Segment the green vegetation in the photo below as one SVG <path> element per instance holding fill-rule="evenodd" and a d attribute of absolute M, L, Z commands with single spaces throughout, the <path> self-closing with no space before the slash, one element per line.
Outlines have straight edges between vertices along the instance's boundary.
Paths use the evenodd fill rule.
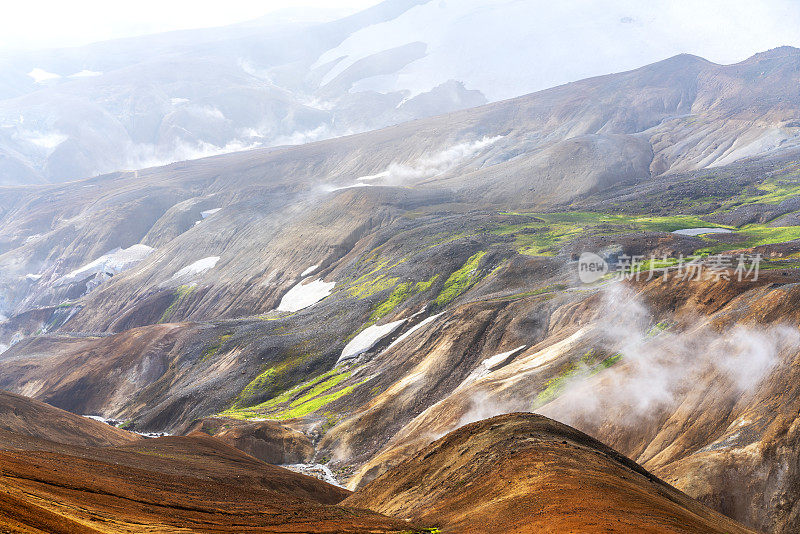
<path fill-rule="evenodd" d="M 290 403 L 290 406 L 295 407 L 304 404 L 331 389 L 335 387 L 342 382 L 350 378 L 352 372 L 348 371 L 340 374 L 334 374 L 326 380 L 317 384 L 307 393 Z M 330 376 L 332 372 L 327 374 Z"/>
<path fill-rule="evenodd" d="M 468 289 L 479 279 L 478 268 L 481 259 L 485 256 L 486 252 L 478 252 L 469 258 L 465 264 L 459 269 L 450 275 L 446 281 L 443 290 L 433 302 L 438 306 L 443 307 L 452 301 Z"/>
<path fill-rule="evenodd" d="M 510 295 L 501 298 L 498 300 L 515 300 L 532 296 L 534 296 L 566 290 L 569 286 L 565 284 L 553 284 L 531 291 Z"/>
<path fill-rule="evenodd" d="M 180 304 L 194 292 L 196 286 L 192 284 L 193 285 L 180 285 L 174 292 L 173 300 L 169 307 L 165 310 L 159 320 L 159 324 L 168 322 Z"/>
<path fill-rule="evenodd" d="M 298 383 L 308 376 L 309 360 L 314 360 L 321 355 L 317 352 L 309 352 L 310 339 L 286 348 L 286 358 L 267 367 L 246 386 L 242 390 L 234 401 L 233 408 L 237 409 L 250 406 L 266 398 L 273 397 L 293 387 L 301 387 Z"/>
<path fill-rule="evenodd" d="M 800 183 L 798 179 L 800 172 L 796 164 L 786 168 L 779 174 L 768 178 L 756 186 L 746 188 L 737 195 L 727 199 L 721 206 L 720 211 L 728 211 L 739 206 L 759 203 L 764 204 L 777 204 L 794 197 L 800 196 Z"/>
<path fill-rule="evenodd" d="M 348 291 L 351 296 L 359 298 L 366 298 L 380 292 L 394 287 L 400 279 L 396 277 L 390 277 L 385 273 L 407 260 L 403 259 L 393 264 L 389 265 L 389 261 L 383 261 L 379 263 L 371 270 L 349 284 Z"/>
<path fill-rule="evenodd" d="M 738 231 L 748 236 L 748 246 L 752 247 L 762 245 L 786 242 L 793 240 L 800 239 L 800 227 L 769 227 L 762 225 L 749 225 Z"/>
<path fill-rule="evenodd" d="M 746 239 L 733 244 L 701 237 L 709 245 L 694 252 L 699 256 L 721 253 L 730 250 L 780 243 L 800 239 L 800 226 L 772 227 L 762 224 L 750 224 L 737 229 L 708 222 L 692 215 L 657 216 L 653 217 L 621 214 L 608 214 L 588 212 L 559 212 L 561 213 L 536 214 L 529 223 L 502 226 L 495 229 L 494 234 L 515 236 L 515 245 L 519 253 L 533 255 L 554 255 L 566 241 L 587 235 L 610 235 L 638 231 L 653 231 L 672 232 L 676 230 L 702 227 L 731 229 Z M 738 201 L 736 205 L 747 203 L 771 201 L 778 202 L 800 193 L 800 184 L 780 186 L 773 183 L 766 192 Z M 662 269 L 676 265 L 679 261 L 673 258 L 665 260 L 646 260 L 638 264 L 638 270 Z"/>
<path fill-rule="evenodd" d="M 661 321 L 650 328 L 645 337 L 654 337 L 670 329 L 674 325 L 667 321 Z"/>
<path fill-rule="evenodd" d="M 378 304 L 370 317 L 369 322 L 371 324 L 393 311 L 395 308 L 409 297 L 413 295 L 414 291 L 413 291 L 411 282 L 406 282 L 398 285 L 386 300 Z"/>
<path fill-rule="evenodd" d="M 601 359 L 600 353 L 594 350 L 590 350 L 583 356 L 579 362 L 569 364 L 556 376 L 550 379 L 545 385 L 545 389 L 538 394 L 533 406 L 532 410 L 535 410 L 545 405 L 559 397 L 566 389 L 570 380 L 580 377 L 587 378 L 611 367 L 621 360 L 622 354 L 617 354 Z"/>
<path fill-rule="evenodd" d="M 443 232 L 432 235 L 425 244 L 425 249 L 431 249 L 443 244 L 447 244 L 456 241 L 476 236 L 477 234 L 473 232 L 464 232 L 454 233 Z"/>
<path fill-rule="evenodd" d="M 519 253 L 531 255 L 554 255 L 561 245 L 572 239 L 587 235 L 612 235 L 622 233 L 640 231 L 656 231 L 671 232 L 676 230 L 701 227 L 725 227 L 704 221 L 696 216 L 686 215 L 664 216 L 644 216 L 621 214 L 612 214 L 588 212 L 560 212 L 544 214 L 523 214 L 531 217 L 531 222 L 512 225 L 504 225 L 494 229 L 493 233 L 500 235 L 513 235 L 516 239 L 515 245 Z"/>
<path fill-rule="evenodd" d="M 240 401 L 241 400 L 254 397 L 260 391 L 264 390 L 266 387 L 273 379 L 277 373 L 277 369 L 273 367 L 266 370 L 254 378 L 242 391 L 239 396 Z"/>
<path fill-rule="evenodd" d="M 438 279 L 440 275 L 436 274 L 436 275 L 432 276 L 429 280 L 421 282 L 417 282 L 415 285 L 415 292 L 420 293 L 429 290 Z"/>
<path fill-rule="evenodd" d="M 749 248 L 764 245 L 778 244 L 794 240 L 800 239 L 800 226 L 782 227 L 770 227 L 763 224 L 750 224 L 736 230 L 736 233 L 747 238 L 735 244 L 722 243 L 709 239 L 705 239 L 710 245 L 696 251 L 697 254 L 710 255 L 721 253 L 730 250 Z"/>
<path fill-rule="evenodd" d="M 439 276 L 438 274 L 427 281 L 417 282 L 418 283 L 408 282 L 400 283 L 394 289 L 387 299 L 377 305 L 373 311 L 367 323 L 359 331 L 368 326 L 373 324 L 393 311 L 401 304 L 410 297 L 427 290 L 435 283 Z"/>
<path fill-rule="evenodd" d="M 368 379 L 337 390 L 341 384 L 351 378 L 353 371 L 337 368 L 281 393 L 277 396 L 257 405 L 243 408 L 239 402 L 219 415 L 243 419 L 261 418 L 282 419 L 298 418 L 315 412 L 334 401 L 350 393 Z M 275 376 L 274 369 L 268 369 L 251 382 L 240 395 L 239 399 L 253 396 L 246 393 L 256 391 Z M 336 415 L 326 411 L 325 416 L 328 423 L 335 421 Z"/>
<path fill-rule="evenodd" d="M 289 419 L 301 417 L 317 411 L 321 408 L 342 397 L 351 393 L 357 387 L 367 381 L 364 380 L 335 392 L 317 397 L 291 409 L 277 414 L 274 418 L 279 419 Z"/>

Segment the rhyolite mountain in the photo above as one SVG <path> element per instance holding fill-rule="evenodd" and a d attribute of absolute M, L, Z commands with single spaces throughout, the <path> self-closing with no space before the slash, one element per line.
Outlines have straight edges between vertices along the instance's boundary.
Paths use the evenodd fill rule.
<path fill-rule="evenodd" d="M 687 51 L 725 62 L 739 61 L 760 48 L 800 43 L 790 9 L 766 33 L 737 40 L 735 31 L 722 31 L 728 21 L 735 28 L 750 9 L 743 5 L 729 21 L 725 12 L 714 14 L 719 23 L 702 29 L 703 40 L 685 26 L 695 15 L 690 6 L 675 5 L 672 10 L 615 0 L 601 6 L 577 5 L 545 10 L 540 2 L 509 0 L 388 0 L 366 10 L 331 22 L 289 22 L 279 14 L 227 27 L 184 31 L 110 41 L 73 48 L 0 54 L 0 184 L 58 183 L 121 170 L 136 169 L 255 147 L 298 144 L 365 131 L 514 97 L 586 77 L 627 70 Z M 778 142 L 779 132 L 763 142 Z"/>
<path fill-rule="evenodd" d="M 460 429 L 439 446 L 439 455 L 429 454 L 393 471 L 387 489 L 412 476 L 412 486 L 425 493 L 433 485 L 441 488 L 422 502 L 417 495 L 397 495 L 392 501 L 408 503 L 402 515 L 427 516 L 419 520 L 403 520 L 369 510 L 388 506 L 379 481 L 357 493 L 261 461 L 205 433 L 147 439 L 16 395 L 0 393 L 0 417 L 6 423 L 11 413 L 18 424 L 3 430 L 0 445 L 0 478 L 4 486 L 0 499 L 0 528 L 8 533 L 236 532 L 377 533 L 430 534 L 434 532 L 485 532 L 487 515 L 517 532 L 542 532 L 542 522 L 555 531 L 578 527 L 584 532 L 607 522 L 606 532 L 623 532 L 630 528 L 643 532 L 717 532 L 742 533 L 753 532 L 700 504 L 661 481 L 626 458 L 581 433 L 540 416 L 517 413 Z M 453 490 L 460 485 L 457 478 L 443 487 L 433 474 L 444 461 L 462 480 L 474 473 L 486 473 L 484 487 L 473 488 L 473 497 L 489 491 L 504 498 L 503 509 L 485 510 L 473 500 L 453 505 Z M 543 462 L 557 466 L 527 486 L 497 485 L 491 476 L 510 468 L 521 474 L 535 470 Z M 553 477 L 563 478 L 561 500 L 537 491 L 539 498 L 519 493 L 527 487 L 538 489 Z M 544 496 L 549 500 L 546 516 L 538 512 L 539 523 L 529 521 L 531 507 L 539 507 Z M 587 471 L 605 490 L 585 485 Z M 455 446 L 472 449 L 454 462 Z M 73 423 L 69 433 L 57 428 L 62 420 Z M 590 502 L 600 513 L 585 514 L 584 507 Z M 522 514 L 497 514 L 513 509 L 527 511 Z M 575 507 L 568 499 L 580 500 L 585 505 Z M 281 440 L 273 440 L 271 445 L 281 447 Z M 38 428 L 31 433 L 26 425 Z"/>
<path fill-rule="evenodd" d="M 642 497 L 624 515 L 634 521 L 642 507 L 661 510 L 652 532 L 677 532 L 687 513 L 708 531 L 736 531 L 720 513 L 758 531 L 793 532 L 800 526 L 796 461 L 798 325 L 800 210 L 800 49 L 779 48 L 726 67 L 687 54 L 624 73 L 596 77 L 513 99 L 356 135 L 293 147 L 265 148 L 136 171 L 112 173 L 67 184 L 0 187 L 0 387 L 71 412 L 120 420 L 132 431 L 202 432 L 225 444 L 272 461 L 322 464 L 357 494 L 353 504 L 385 515 L 408 509 L 414 526 L 459 530 L 471 516 L 477 521 L 491 513 L 474 507 L 482 492 L 498 492 L 506 474 L 536 458 L 576 483 L 575 463 L 592 460 L 598 479 Z M 669 273 L 678 269 L 672 258 L 741 251 L 765 256 L 758 281 L 723 277 L 694 280 L 659 276 L 582 285 L 574 261 L 589 249 L 613 261 L 623 255 L 666 257 L 659 265 Z M 481 487 L 450 470 L 437 488 L 436 469 L 447 469 L 447 459 L 481 449 L 498 462 L 475 464 L 476 472 L 493 472 Z M 499 414 L 534 411 L 574 427 L 619 452 L 539 418 L 470 424 Z M 508 484 L 509 505 L 530 512 L 530 502 L 515 501 L 528 490 L 550 482 L 530 476 Z M 536 425 L 545 425 L 550 436 L 537 448 Z M 611 515 L 591 527 L 601 531 L 618 519 Z M 426 483 L 441 501 L 424 503 Z M 574 514 L 566 513 L 563 523 L 577 529 Z M 502 446 L 504 439 L 521 440 L 517 449 Z"/>

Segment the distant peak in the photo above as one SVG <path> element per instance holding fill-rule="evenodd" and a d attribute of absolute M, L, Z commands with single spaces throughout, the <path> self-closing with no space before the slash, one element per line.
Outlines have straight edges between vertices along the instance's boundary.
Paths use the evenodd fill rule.
<path fill-rule="evenodd" d="M 790 57 L 796 57 L 800 56 L 800 48 L 789 46 L 781 46 L 767 51 L 758 53 L 743 61 L 742 63 L 755 63 L 767 60 L 772 60 Z"/>
<path fill-rule="evenodd" d="M 707 60 L 698 56 L 686 53 L 683 53 L 657 62 L 641 68 L 647 70 L 656 70 L 660 71 L 677 69 L 678 70 L 682 70 L 694 67 L 701 67 L 712 63 Z"/>

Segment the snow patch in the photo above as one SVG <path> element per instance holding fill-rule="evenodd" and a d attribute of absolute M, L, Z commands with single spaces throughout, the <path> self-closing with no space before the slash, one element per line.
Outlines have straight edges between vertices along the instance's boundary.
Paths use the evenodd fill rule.
<path fill-rule="evenodd" d="M 461 390 L 471 384 L 487 376 L 498 366 L 508 359 L 508 358 L 525 349 L 527 346 L 523 345 L 515 349 L 492 356 L 482 361 L 458 387 L 457 389 Z"/>
<path fill-rule="evenodd" d="M 305 277 L 310 275 L 314 273 L 319 267 L 319 265 L 313 265 L 301 273 L 301 277 Z"/>
<path fill-rule="evenodd" d="M 509 357 L 525 349 L 528 346 L 524 345 L 512 350 L 495 355 L 482 361 L 481 365 L 490 370 L 507 360 Z"/>
<path fill-rule="evenodd" d="M 101 282 L 108 278 L 131 268 L 143 260 L 152 253 L 155 249 L 145 245 L 137 244 L 125 249 L 117 248 L 95 260 L 71 272 L 57 280 L 55 285 L 62 285 L 76 282 L 96 274 L 100 274 L 103 279 Z"/>
<path fill-rule="evenodd" d="M 47 81 L 62 78 L 59 74 L 52 73 L 38 67 L 31 70 L 27 75 L 33 79 L 35 83 L 40 84 Z"/>
<path fill-rule="evenodd" d="M 220 257 L 214 256 L 209 257 L 197 261 L 179 270 L 173 275 L 172 279 L 200 274 L 214 268 L 220 259 Z"/>
<path fill-rule="evenodd" d="M 724 228 L 692 228 L 690 229 L 684 229 L 673 231 L 672 233 L 677 235 L 690 236 L 696 236 L 713 233 L 732 233 L 732 230 Z"/>
<path fill-rule="evenodd" d="M 42 274 L 39 274 L 27 273 L 24 278 L 29 281 L 35 282 L 42 278 Z"/>
<path fill-rule="evenodd" d="M 69 75 L 70 78 L 82 78 L 97 77 L 102 75 L 104 73 L 85 69 L 80 71 L 73 74 Z"/>
<path fill-rule="evenodd" d="M 290 289 L 282 298 L 277 310 L 283 312 L 295 312 L 309 307 L 329 296 L 335 286 L 335 282 L 326 283 L 322 280 L 316 280 L 306 284 L 302 281 Z"/>
<path fill-rule="evenodd" d="M 216 208 L 214 209 L 206 210 L 201 212 L 201 216 L 204 220 L 205 219 L 217 213 L 222 209 L 220 208 Z"/>
<path fill-rule="evenodd" d="M 393 333 L 406 322 L 406 318 L 383 325 L 374 325 L 367 328 L 350 341 L 344 348 L 340 357 L 337 362 L 337 364 L 347 360 L 355 358 L 371 349 L 382 340 Z"/>
<path fill-rule="evenodd" d="M 423 328 L 437 319 L 443 315 L 443 313 L 440 313 L 427 318 L 422 321 L 416 325 L 400 336 L 387 347 L 387 350 L 391 349 L 405 340 L 415 333 L 417 331 Z"/>

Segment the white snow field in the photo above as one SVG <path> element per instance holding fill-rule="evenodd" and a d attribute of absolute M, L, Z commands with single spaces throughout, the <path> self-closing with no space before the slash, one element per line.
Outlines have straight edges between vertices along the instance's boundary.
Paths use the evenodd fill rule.
<path fill-rule="evenodd" d="M 732 233 L 732 230 L 724 228 L 692 228 L 690 229 L 685 229 L 673 231 L 672 233 L 677 235 L 690 236 L 697 236 L 712 233 Z"/>
<path fill-rule="evenodd" d="M 222 208 L 214 208 L 216 209 L 212 209 L 206 210 L 201 212 L 201 216 L 203 220 L 219 212 Z"/>
<path fill-rule="evenodd" d="M 330 295 L 335 286 L 335 282 L 326 283 L 322 280 L 316 280 L 306 284 L 302 281 L 290 289 L 283 297 L 277 309 L 282 312 L 295 312 L 310 307 Z"/>
<path fill-rule="evenodd" d="M 482 361 L 482 365 L 487 369 L 491 370 L 498 365 L 502 363 L 506 360 L 511 356 L 525 349 L 528 346 L 524 345 L 512 350 L 495 355 Z"/>
<path fill-rule="evenodd" d="M 118 248 L 83 266 L 71 272 L 57 280 L 56 285 L 61 285 L 75 282 L 87 278 L 92 275 L 100 273 L 105 275 L 112 276 L 128 270 L 143 260 L 152 253 L 155 249 L 145 245 L 137 244 L 125 249 Z"/>
<path fill-rule="evenodd" d="M 368 351 L 383 339 L 397 330 L 400 326 L 406 322 L 406 318 L 398 321 L 388 323 L 384 325 L 374 325 L 367 328 L 350 341 L 344 348 L 340 357 L 337 362 L 337 364 L 347 360 L 352 359 Z"/>
<path fill-rule="evenodd" d="M 197 261 L 179 270 L 173 275 L 173 279 L 178 278 L 200 274 L 209 270 L 215 267 L 220 258 L 216 256 L 210 256 Z"/>
<path fill-rule="evenodd" d="M 314 273 L 319 267 L 319 265 L 313 265 L 301 273 L 301 277 L 305 277 L 310 275 Z"/>

